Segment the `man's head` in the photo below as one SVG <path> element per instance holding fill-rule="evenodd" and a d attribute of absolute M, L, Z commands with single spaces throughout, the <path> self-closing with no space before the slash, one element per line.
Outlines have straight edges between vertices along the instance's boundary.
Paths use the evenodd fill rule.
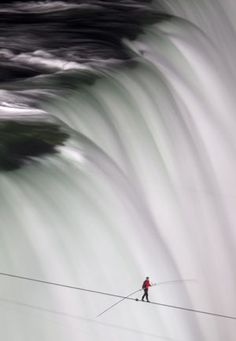
<path fill-rule="evenodd" d="M 146 277 L 147 280 L 149 280 L 149 277 Z"/>

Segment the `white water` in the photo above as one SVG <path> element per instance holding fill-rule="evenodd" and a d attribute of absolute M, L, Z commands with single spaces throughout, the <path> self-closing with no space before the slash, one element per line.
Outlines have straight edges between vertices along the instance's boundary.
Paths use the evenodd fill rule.
<path fill-rule="evenodd" d="M 235 88 L 234 51 L 235 28 L 232 23 L 234 3 L 224 1 L 224 8 L 216 1 L 197 1 L 198 6 L 182 0 L 168 2 L 174 13 L 192 22 L 196 27 L 183 20 L 177 20 L 150 28 L 138 42 L 127 43 L 140 55 L 140 66 L 136 69 L 116 73 L 96 82 L 93 87 L 80 88 L 68 98 L 59 100 L 47 109 L 74 130 L 74 137 L 58 156 L 47 158 L 42 162 L 13 173 L 1 174 L 0 179 L 1 252 L 0 271 L 118 294 L 126 295 L 138 288 L 146 274 L 154 282 L 183 278 L 194 278 L 195 282 L 158 286 L 150 288 L 150 299 L 159 302 L 236 316 L 235 271 L 235 169 Z M 122 303 L 96 320 L 97 315 L 118 300 L 114 298 L 1 277 L 0 314 L 1 333 L 6 341 L 118 340 L 140 341 L 153 339 L 187 341 L 235 341 L 236 321 L 128 301 Z"/>

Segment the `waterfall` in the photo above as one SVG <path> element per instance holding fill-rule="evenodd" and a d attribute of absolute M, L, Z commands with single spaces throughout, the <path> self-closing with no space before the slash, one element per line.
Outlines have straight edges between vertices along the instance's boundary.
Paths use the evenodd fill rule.
<path fill-rule="evenodd" d="M 117 69 L 103 69 L 92 83 L 81 82 L 79 78 L 63 97 L 57 92 L 47 101 L 40 97 L 40 111 L 51 117 L 69 133 L 70 137 L 64 145 L 57 147 L 58 153 L 34 160 L 18 170 L 0 173 L 0 214 L 1 220 L 0 257 L 0 272 L 125 296 L 139 288 L 146 276 L 158 284 L 149 289 L 150 301 L 236 317 L 236 302 L 234 261 L 236 232 L 234 228 L 235 218 L 234 195 L 236 161 L 235 156 L 236 137 L 234 112 L 236 105 L 234 91 L 236 76 L 234 65 L 236 27 L 234 20 L 235 6 L 232 1 L 204 0 L 164 0 L 153 3 L 162 7 L 173 17 L 169 20 L 147 26 L 136 39 L 124 38 L 123 43 L 135 58 L 135 66 L 125 64 Z M 78 340 L 90 341 L 117 340 L 137 341 L 155 339 L 177 341 L 234 341 L 236 322 L 232 320 L 138 302 L 127 299 L 97 319 L 96 316 L 119 299 L 116 298 L 2 276 L 1 280 L 0 312 L 2 333 L 5 341 Z M 158 285 L 161 281 L 192 279 L 191 281 Z"/>

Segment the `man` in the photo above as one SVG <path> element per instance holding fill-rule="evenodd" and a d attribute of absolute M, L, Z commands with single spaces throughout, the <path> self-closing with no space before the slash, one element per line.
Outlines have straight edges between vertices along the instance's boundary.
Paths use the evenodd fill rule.
<path fill-rule="evenodd" d="M 144 301 L 145 296 L 146 297 L 146 301 L 149 302 L 150 302 L 148 296 L 148 290 L 151 285 L 149 279 L 149 277 L 146 277 L 146 279 L 143 283 L 142 288 L 144 291 L 144 293 L 142 297 L 142 301 Z"/>

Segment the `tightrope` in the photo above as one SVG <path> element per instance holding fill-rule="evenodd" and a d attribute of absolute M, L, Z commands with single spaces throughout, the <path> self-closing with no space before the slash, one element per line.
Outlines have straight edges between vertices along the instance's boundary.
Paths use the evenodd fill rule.
<path fill-rule="evenodd" d="M 2 276 L 17 279 L 34 282 L 42 284 L 50 285 L 65 288 L 82 291 L 97 294 L 124 299 L 136 302 L 136 300 L 137 299 L 126 296 L 109 293 L 101 291 L 93 290 L 65 284 L 37 279 L 34 278 L 17 275 L 12 274 L 3 272 L 0 272 L 0 276 Z M 174 305 L 166 304 L 158 302 L 143 302 L 140 304 L 145 303 L 149 305 L 156 305 L 168 308 L 176 309 L 184 311 L 197 313 L 222 318 L 236 320 L 236 316 L 222 314 L 211 312 L 196 309 L 188 308 L 183 307 Z"/>

